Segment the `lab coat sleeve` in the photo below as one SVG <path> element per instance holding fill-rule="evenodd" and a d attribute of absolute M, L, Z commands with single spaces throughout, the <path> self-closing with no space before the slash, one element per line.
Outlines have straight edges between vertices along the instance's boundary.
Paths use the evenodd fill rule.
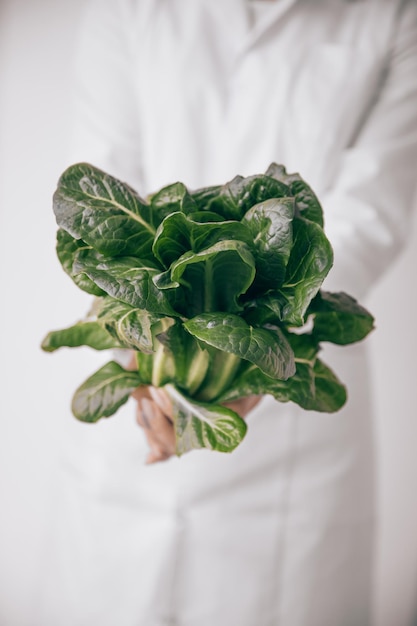
<path fill-rule="evenodd" d="M 73 76 L 73 107 L 70 152 L 70 159 L 72 163 L 83 161 L 88 162 L 127 182 L 139 191 L 141 183 L 141 146 L 137 116 L 135 91 L 137 82 L 134 76 L 136 65 L 133 61 L 134 50 L 131 31 L 128 27 L 130 16 L 130 3 L 104 0 L 90 0 L 82 12 L 75 47 L 75 56 Z"/>
<path fill-rule="evenodd" d="M 327 290 L 344 291 L 360 299 L 365 296 L 402 249 L 412 226 L 412 212 L 416 194 L 417 168 L 417 5 L 414 0 L 401 3 L 392 34 L 392 44 L 388 54 L 386 68 L 380 88 L 351 146 L 344 152 L 334 184 L 321 196 L 325 217 L 325 229 L 334 249 L 335 258 L 334 265 L 323 286 Z"/>
<path fill-rule="evenodd" d="M 134 88 L 136 83 L 132 74 L 136 65 L 132 61 L 132 51 L 131 30 L 126 27 L 130 17 L 127 4 L 113 0 L 90 0 L 82 12 L 75 44 L 75 59 L 73 68 L 72 101 L 73 106 L 69 155 L 70 163 L 87 162 L 126 182 L 139 191 L 141 187 L 141 156 Z M 121 349 L 112 351 L 113 358 L 124 367 L 128 367 L 131 360 L 131 351 Z"/>

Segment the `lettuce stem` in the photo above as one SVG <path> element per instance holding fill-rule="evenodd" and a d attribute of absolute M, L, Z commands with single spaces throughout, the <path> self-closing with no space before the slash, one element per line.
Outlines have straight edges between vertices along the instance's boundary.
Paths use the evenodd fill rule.
<path fill-rule="evenodd" d="M 230 384 L 234 377 L 241 363 L 241 358 L 233 354 L 219 351 L 212 355 L 210 366 L 207 374 L 196 394 L 196 398 L 200 401 L 209 402 L 216 399 Z"/>
<path fill-rule="evenodd" d="M 157 348 L 153 355 L 152 382 L 152 386 L 158 387 L 175 378 L 175 362 L 172 355 L 167 351 L 162 343 L 158 342 Z"/>
<path fill-rule="evenodd" d="M 190 363 L 188 369 L 185 386 L 189 395 L 193 396 L 201 385 L 207 373 L 210 359 L 207 350 L 199 349 L 196 355 Z"/>

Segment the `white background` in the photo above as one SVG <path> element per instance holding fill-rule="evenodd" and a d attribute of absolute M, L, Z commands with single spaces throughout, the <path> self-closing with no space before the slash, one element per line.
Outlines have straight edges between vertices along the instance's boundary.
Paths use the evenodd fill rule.
<path fill-rule="evenodd" d="M 75 387 L 104 360 L 87 348 L 45 355 L 38 346 L 48 330 L 71 324 L 87 311 L 89 300 L 64 274 L 55 256 L 55 225 L 50 201 L 58 178 L 67 165 L 68 123 L 70 118 L 69 79 L 76 24 L 84 0 L 0 0 L 0 345 L 2 365 L 0 386 L 0 626 L 60 626 L 40 623 L 37 614 L 38 599 L 42 591 L 42 564 L 48 552 L 48 520 L 54 505 L 56 462 L 66 436 L 74 436 L 79 425 L 70 414 L 69 401 Z M 368 340 L 372 350 L 375 393 L 378 411 L 376 430 L 380 487 L 379 504 L 380 529 L 378 543 L 375 601 L 375 626 L 412 626 L 417 614 L 417 413 L 414 400 L 417 387 L 417 341 L 416 322 L 417 300 L 417 234 L 414 228 L 408 247 L 365 304 L 376 317 L 377 329 Z"/>

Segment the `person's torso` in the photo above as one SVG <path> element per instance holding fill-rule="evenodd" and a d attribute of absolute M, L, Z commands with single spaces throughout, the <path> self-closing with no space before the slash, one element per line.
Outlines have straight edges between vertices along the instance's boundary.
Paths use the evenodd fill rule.
<path fill-rule="evenodd" d="M 337 167 L 340 154 L 354 141 L 383 76 L 396 2 L 325 0 L 286 2 L 284 11 L 280 2 L 263 2 L 262 13 L 254 22 L 250 1 L 235 0 L 225 3 L 213 3 L 208 0 L 182 1 L 145 1 L 131 5 L 136 9 L 129 16 L 133 64 L 132 75 L 136 85 L 139 131 L 141 143 L 144 193 L 152 192 L 161 185 L 180 180 L 191 187 L 222 183 L 238 174 L 248 175 L 265 171 L 272 161 L 285 164 L 289 171 L 298 171 L 320 195 L 328 186 Z"/>

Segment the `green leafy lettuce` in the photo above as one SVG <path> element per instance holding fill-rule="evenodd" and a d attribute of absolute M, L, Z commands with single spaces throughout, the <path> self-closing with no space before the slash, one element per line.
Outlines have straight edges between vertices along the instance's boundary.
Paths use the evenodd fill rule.
<path fill-rule="evenodd" d="M 126 184 L 85 162 L 70 166 L 61 176 L 52 202 L 58 226 L 57 254 L 63 268 L 79 288 L 96 297 L 87 318 L 68 328 L 48 333 L 41 346 L 46 351 L 85 345 L 97 350 L 120 348 L 134 351 L 138 370 L 130 371 L 111 360 L 76 389 L 71 407 L 76 418 L 89 423 L 114 414 L 139 385 L 163 386 L 172 400 L 178 455 L 198 447 L 229 452 L 241 442 L 247 429 L 245 421 L 223 403 L 254 394 L 270 394 L 282 402 L 293 402 L 308 410 L 335 412 L 346 403 L 346 388 L 319 357 L 321 342 L 345 345 L 362 340 L 373 329 L 373 318 L 355 299 L 344 293 L 326 293 L 320 288 L 333 263 L 333 251 L 323 229 L 323 213 L 316 195 L 298 174 L 288 174 L 282 165 L 272 164 L 265 174 L 246 177 L 238 176 L 224 185 L 192 190 L 179 181 L 144 199 Z"/>

